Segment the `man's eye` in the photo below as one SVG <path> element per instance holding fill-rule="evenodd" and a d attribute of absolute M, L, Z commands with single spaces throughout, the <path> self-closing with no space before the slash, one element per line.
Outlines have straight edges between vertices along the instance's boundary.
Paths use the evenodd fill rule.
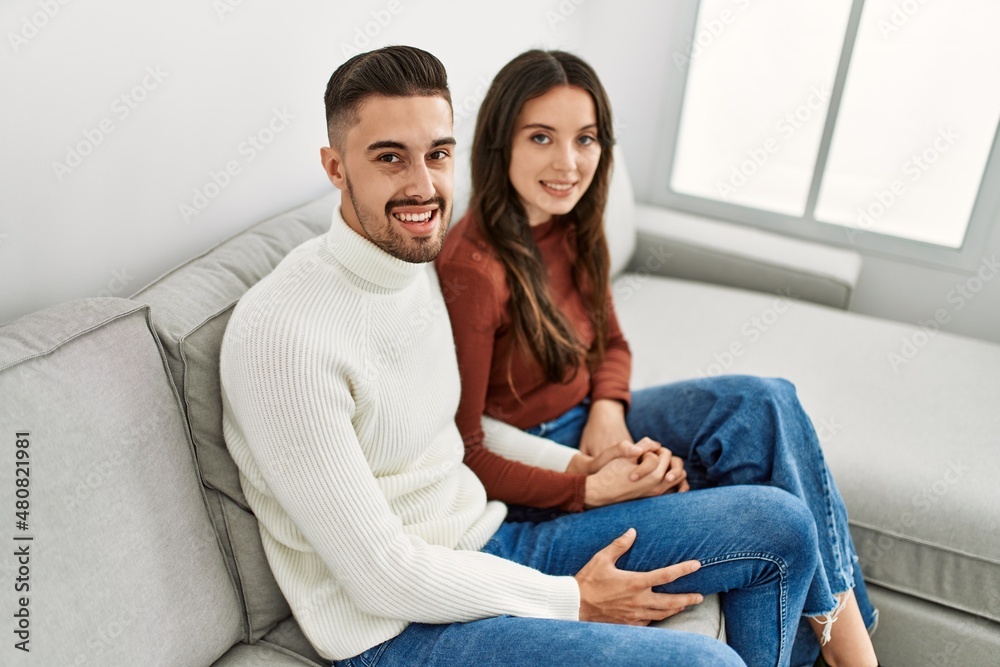
<path fill-rule="evenodd" d="M 537 134 L 530 137 L 531 141 L 540 144 L 547 144 L 551 141 L 549 137 L 543 134 Z"/>
<path fill-rule="evenodd" d="M 402 161 L 397 155 L 393 154 L 385 154 L 378 157 L 377 160 L 386 163 L 393 163 Z"/>
<path fill-rule="evenodd" d="M 445 159 L 449 157 L 448 151 L 444 150 L 437 150 L 430 153 L 429 158 L 432 160 L 441 160 Z"/>

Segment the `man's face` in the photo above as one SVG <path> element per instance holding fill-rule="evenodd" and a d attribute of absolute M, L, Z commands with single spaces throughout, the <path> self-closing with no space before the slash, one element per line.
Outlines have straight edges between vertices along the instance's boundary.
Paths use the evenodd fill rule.
<path fill-rule="evenodd" d="M 432 261 L 440 252 L 450 220 L 452 205 L 455 140 L 452 136 L 452 113 L 448 102 L 440 96 L 422 96 L 393 98 L 373 95 L 363 102 L 358 111 L 359 121 L 344 135 L 342 150 L 327 147 L 321 150 L 324 165 L 331 180 L 342 192 L 341 212 L 348 225 L 388 253 L 407 262 L 420 263 Z"/>

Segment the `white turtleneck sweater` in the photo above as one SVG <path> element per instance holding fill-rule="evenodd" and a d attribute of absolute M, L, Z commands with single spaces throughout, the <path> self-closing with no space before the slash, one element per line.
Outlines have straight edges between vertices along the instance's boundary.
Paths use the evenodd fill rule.
<path fill-rule="evenodd" d="M 503 522 L 504 504 L 488 501 L 481 482 L 463 463 L 464 446 L 454 420 L 460 396 L 459 374 L 448 316 L 432 266 L 397 260 L 348 227 L 337 209 L 329 232 L 298 247 L 239 301 L 225 333 L 220 360 L 225 441 L 240 471 L 243 490 L 259 521 L 263 545 L 274 575 L 306 636 L 321 655 L 330 660 L 348 658 L 399 634 L 409 622 L 452 623 L 503 615 L 577 620 L 580 590 L 572 577 L 554 577 L 479 551 Z M 486 424 L 487 446 L 512 459 L 563 471 L 574 451 L 497 422 Z"/>

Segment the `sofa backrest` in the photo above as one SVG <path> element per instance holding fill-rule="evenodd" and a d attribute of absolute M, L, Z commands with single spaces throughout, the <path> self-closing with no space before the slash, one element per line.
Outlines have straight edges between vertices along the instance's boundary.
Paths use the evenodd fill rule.
<path fill-rule="evenodd" d="M 637 211 L 630 179 L 623 152 L 617 146 L 614 150 L 614 161 L 605 213 L 605 232 L 607 237 L 611 259 L 611 276 L 615 277 L 626 267 L 635 251 L 637 240 Z"/>
<path fill-rule="evenodd" d="M 6 592 L 0 599 L 0 614 L 6 621 L 3 665 L 209 665 L 240 640 L 242 624 L 239 602 L 206 507 L 181 406 L 150 323 L 149 308 L 124 299 L 102 298 L 65 302 L 0 326 L 0 388 L 5 465 L 0 466 L 0 493 L 7 516 L 5 557 L 0 558 L 0 576 Z M 22 639 L 9 633 L 19 624 L 26 629 Z M 28 653 L 11 647 L 26 638 Z M 18 499 L 25 514 L 12 516 Z M 24 553 L 17 563 L 13 551 Z M 23 587 L 15 590 L 15 575 Z"/>
<path fill-rule="evenodd" d="M 219 355 L 224 331 L 236 303 L 254 283 L 266 276 L 296 246 L 329 229 L 334 203 L 340 199 L 333 192 L 315 201 L 261 223 L 174 269 L 130 297 L 134 300 L 151 306 L 154 327 L 163 343 L 174 381 L 182 396 L 201 478 L 207 490 L 209 507 L 241 595 L 244 611 L 244 639 L 253 643 L 291 612 L 270 570 L 262 547 L 258 524 L 243 495 L 237 469 L 227 450 L 222 431 L 222 411 L 219 376 Z"/>

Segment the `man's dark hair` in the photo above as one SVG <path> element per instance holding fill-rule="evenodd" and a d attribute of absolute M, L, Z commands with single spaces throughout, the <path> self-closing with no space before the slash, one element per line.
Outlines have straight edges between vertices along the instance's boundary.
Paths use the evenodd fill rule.
<path fill-rule="evenodd" d="M 368 97 L 378 95 L 389 97 L 430 96 L 441 96 L 451 105 L 445 67 L 434 55 L 414 47 L 393 45 L 354 56 L 338 67 L 331 77 L 326 88 L 325 101 L 328 135 L 331 146 L 340 148 L 348 130 L 358 121 L 358 110 Z"/>

